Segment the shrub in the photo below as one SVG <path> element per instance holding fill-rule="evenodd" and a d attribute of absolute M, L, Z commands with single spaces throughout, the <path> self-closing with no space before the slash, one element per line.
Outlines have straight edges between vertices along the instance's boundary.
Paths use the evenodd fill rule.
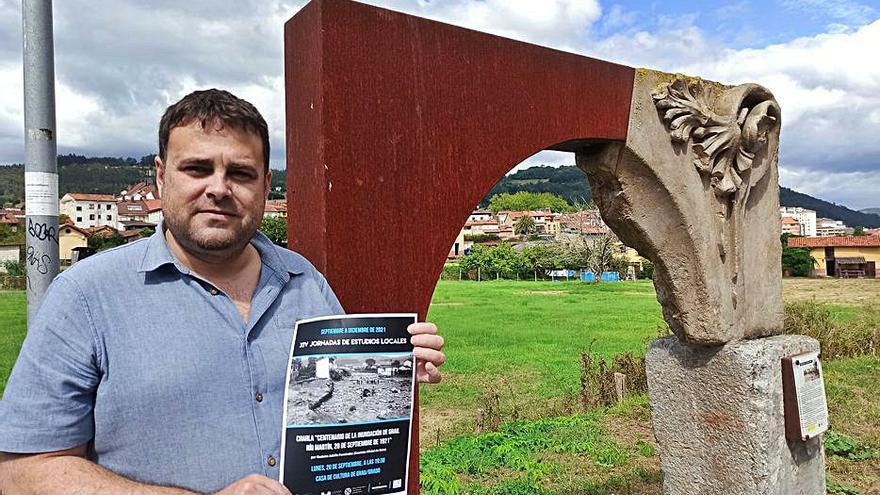
<path fill-rule="evenodd" d="M 851 320 L 841 321 L 833 316 L 828 307 L 812 300 L 785 304 L 784 331 L 788 334 L 805 335 L 816 339 L 820 342 L 823 356 L 827 358 L 853 357 L 863 355 L 876 355 L 880 345 L 880 310 L 875 307 L 863 307 Z"/>
<path fill-rule="evenodd" d="M 22 277 L 26 276 L 26 268 L 24 263 L 19 261 L 11 260 L 7 260 L 3 262 L 3 267 L 7 276 L 12 277 Z"/>

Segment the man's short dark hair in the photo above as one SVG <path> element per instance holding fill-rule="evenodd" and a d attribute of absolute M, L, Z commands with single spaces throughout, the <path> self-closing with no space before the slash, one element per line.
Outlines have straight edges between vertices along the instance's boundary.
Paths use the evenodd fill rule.
<path fill-rule="evenodd" d="M 171 130 L 176 127 L 186 126 L 194 122 L 199 122 L 203 129 L 215 122 L 232 128 L 249 132 L 260 137 L 263 145 L 264 171 L 268 172 L 270 148 L 267 123 L 257 109 L 250 103 L 224 90 L 208 89 L 190 93 L 177 102 L 167 108 L 160 121 L 159 130 L 159 156 L 164 162 L 166 158 L 167 146 Z"/>

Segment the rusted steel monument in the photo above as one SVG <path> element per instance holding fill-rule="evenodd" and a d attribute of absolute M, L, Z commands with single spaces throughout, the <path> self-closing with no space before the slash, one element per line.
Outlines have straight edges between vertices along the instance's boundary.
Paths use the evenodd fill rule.
<path fill-rule="evenodd" d="M 655 264 L 655 285 L 665 318 L 676 337 L 656 341 L 647 357 L 650 396 L 666 494 L 721 493 L 754 494 L 824 493 L 824 466 L 820 438 L 804 442 L 785 441 L 780 360 L 791 354 L 819 349 L 815 340 L 782 334 L 781 274 L 779 269 L 777 152 L 781 113 L 770 91 L 757 85 L 727 86 L 697 78 L 629 67 L 494 36 L 345 0 L 313 0 L 285 25 L 285 52 L 288 178 L 290 247 L 307 256 L 328 278 L 348 312 L 416 311 L 424 318 L 450 245 L 474 206 L 507 171 L 532 154 L 547 149 L 572 152 L 587 175 L 604 220 L 621 239 Z M 417 458 L 411 467 L 412 480 L 418 476 Z"/>

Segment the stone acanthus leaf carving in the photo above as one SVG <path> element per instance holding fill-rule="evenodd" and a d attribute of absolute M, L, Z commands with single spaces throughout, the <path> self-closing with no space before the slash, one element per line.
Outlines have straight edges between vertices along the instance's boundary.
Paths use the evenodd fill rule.
<path fill-rule="evenodd" d="M 663 86 L 652 95 L 664 121 L 668 125 L 672 141 L 686 145 L 689 141 L 695 167 L 704 175 L 708 175 L 715 194 L 722 198 L 730 196 L 740 190 L 748 173 L 753 184 L 767 169 L 753 170 L 755 155 L 762 147 L 766 147 L 769 134 L 776 124 L 778 112 L 775 102 L 768 100 L 759 103 L 750 108 L 746 105 L 729 115 L 715 113 L 712 106 L 716 99 L 714 87 L 695 79 L 689 83 L 682 77 L 673 82 Z"/>

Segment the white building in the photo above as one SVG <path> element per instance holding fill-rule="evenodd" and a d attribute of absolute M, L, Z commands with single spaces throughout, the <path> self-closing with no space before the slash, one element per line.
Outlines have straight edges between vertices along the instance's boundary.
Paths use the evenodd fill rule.
<path fill-rule="evenodd" d="M 800 226 L 800 235 L 809 237 L 813 237 L 817 235 L 817 219 L 815 211 L 799 207 L 784 207 L 780 207 L 780 215 L 782 218 L 786 217 L 793 218 Z"/>
<path fill-rule="evenodd" d="M 107 226 L 117 229 L 118 221 L 116 199 L 111 195 L 105 194 L 66 193 L 60 200 L 60 213 L 65 214 L 69 217 L 76 227 L 83 228 L 89 228 L 101 226 Z"/>
<path fill-rule="evenodd" d="M 484 222 L 489 221 L 493 218 L 493 214 L 490 210 L 482 209 L 478 209 L 473 211 L 469 216 L 467 222 Z"/>
<path fill-rule="evenodd" d="M 825 218 L 820 218 L 817 220 L 816 235 L 822 237 L 843 236 L 847 234 L 847 227 L 843 221 Z"/>

